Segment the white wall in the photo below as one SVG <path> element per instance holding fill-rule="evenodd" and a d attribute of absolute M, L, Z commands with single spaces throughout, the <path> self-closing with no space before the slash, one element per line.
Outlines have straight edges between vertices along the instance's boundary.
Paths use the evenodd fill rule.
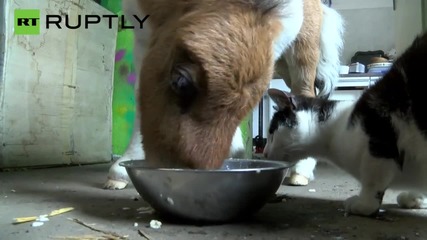
<path fill-rule="evenodd" d="M 0 99 L 2 99 L 2 89 L 1 84 L 2 86 L 3 76 L 4 72 L 3 71 L 5 46 L 6 38 L 5 32 L 6 24 L 6 19 L 2 20 L 4 21 L 0 21 Z M 6 18 L 6 6 L 7 2 L 5 1 L 0 1 L 0 16 L 5 16 L 1 18 Z M 1 108 L 1 103 L 0 106 Z"/>
<path fill-rule="evenodd" d="M 113 25 L 111 30 L 106 28 L 106 20 L 101 24 L 91 26 L 90 30 L 81 29 L 71 30 L 64 28 L 47 30 L 41 26 L 39 35 L 14 35 L 14 9 L 40 9 L 40 17 L 50 13 L 57 13 L 66 8 L 69 15 L 86 14 L 106 15 L 113 13 L 92 1 L 81 1 L 80 5 L 76 5 L 77 0 L 46 0 L 42 1 L 26 0 L 7 1 L 6 15 L 0 15 L 0 20 L 6 22 L 5 32 L 6 36 L 3 79 L 0 84 L 0 168 L 110 162 L 112 151 L 112 101 L 115 51 L 117 34 L 117 26 Z"/>
<path fill-rule="evenodd" d="M 393 5 L 393 1 L 391 0 L 332 0 L 332 8 L 339 10 L 346 10 L 359 9 L 380 8 L 385 8 L 392 7 Z"/>
<path fill-rule="evenodd" d="M 343 17 L 346 25 L 346 30 L 344 36 L 344 49 L 341 58 L 341 64 L 349 64 L 352 56 L 358 51 L 367 51 L 382 50 L 387 53 L 390 50 L 395 47 L 395 32 L 394 21 L 393 0 L 332 0 L 332 8 L 336 9 Z"/>
<path fill-rule="evenodd" d="M 395 27 L 396 29 L 394 38 L 396 43 L 396 49 L 398 54 L 402 53 L 412 42 L 417 34 L 422 33 L 422 9 L 421 0 L 396 0 L 396 15 L 394 21 Z"/>
<path fill-rule="evenodd" d="M 346 29 L 344 37 L 344 48 L 341 60 L 342 64 L 348 64 L 355 52 L 360 51 L 382 50 L 386 53 L 392 49 L 396 49 L 399 54 L 408 47 L 416 35 L 422 31 L 423 27 L 423 17 L 422 0 L 395 0 L 395 11 L 393 8 L 393 0 L 332 0 L 332 8 L 336 9 L 343 17 L 346 23 Z"/>

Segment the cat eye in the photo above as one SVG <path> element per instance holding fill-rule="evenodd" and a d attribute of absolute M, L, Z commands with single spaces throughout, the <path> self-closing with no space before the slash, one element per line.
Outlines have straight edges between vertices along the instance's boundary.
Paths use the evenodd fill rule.
<path fill-rule="evenodd" d="M 296 118 L 292 117 L 288 117 L 286 118 L 285 119 L 284 124 L 287 128 L 291 129 L 295 128 L 298 124 Z"/>
<path fill-rule="evenodd" d="M 326 117 L 326 113 L 324 111 L 320 111 L 318 114 L 318 121 L 321 122 L 325 121 Z"/>

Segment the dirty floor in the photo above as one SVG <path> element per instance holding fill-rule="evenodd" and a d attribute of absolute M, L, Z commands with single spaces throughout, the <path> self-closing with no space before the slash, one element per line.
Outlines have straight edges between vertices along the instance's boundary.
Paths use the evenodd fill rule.
<path fill-rule="evenodd" d="M 342 211 L 342 200 L 358 192 L 358 185 L 349 176 L 333 167 L 320 165 L 316 171 L 316 180 L 305 187 L 291 187 L 284 185 L 279 189 L 278 193 L 287 195 L 286 201 L 268 204 L 251 218 L 244 221 L 217 225 L 196 225 L 172 223 L 164 221 L 160 229 L 148 228 L 150 220 L 159 218 L 154 214 L 138 212 L 137 209 L 147 206 L 132 186 L 122 190 L 103 190 L 101 187 L 107 175 L 109 164 L 30 170 L 15 172 L 0 172 L 0 240 L 83 239 L 83 236 L 102 236 L 103 234 L 70 220 L 77 219 L 87 224 L 94 229 L 109 231 L 121 236 L 128 236 L 128 239 L 148 239 L 138 234 L 139 229 L 151 239 L 175 239 L 179 240 L 206 239 L 325 239 L 375 239 L 382 240 L 427 239 L 427 210 L 399 210 L 394 202 L 397 192 L 387 191 L 385 198 L 385 216 L 380 219 L 366 218 L 354 216 L 345 217 Z M 75 207 L 73 211 L 52 217 L 40 227 L 32 227 L 30 223 L 12 224 L 14 217 L 38 216 L 63 207 Z"/>

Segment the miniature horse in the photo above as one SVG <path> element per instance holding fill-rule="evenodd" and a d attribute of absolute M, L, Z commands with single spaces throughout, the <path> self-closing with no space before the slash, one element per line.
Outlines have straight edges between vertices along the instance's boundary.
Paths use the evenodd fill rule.
<path fill-rule="evenodd" d="M 239 125 L 243 119 L 257 104 L 265 92 L 276 68 L 294 93 L 309 96 L 319 96 L 328 97 L 338 79 L 339 58 L 343 43 L 343 21 L 337 12 L 322 4 L 320 0 L 157 0 L 123 0 L 123 9 L 126 16 L 136 15 L 141 16 L 150 15 L 144 25 L 144 29 L 135 28 L 134 62 L 139 78 L 135 87 L 137 103 L 136 115 L 132 138 L 124 155 L 111 166 L 107 182 L 104 187 L 110 189 L 123 189 L 129 181 L 125 169 L 117 165 L 122 161 L 133 159 L 145 159 L 154 167 L 183 167 L 205 169 L 219 168 L 227 156 L 244 157 L 244 148 Z M 316 163 L 314 159 L 309 158 L 300 161 L 293 170 L 290 184 L 305 185 L 311 177 Z M 139 26 L 137 21 L 132 24 Z"/>

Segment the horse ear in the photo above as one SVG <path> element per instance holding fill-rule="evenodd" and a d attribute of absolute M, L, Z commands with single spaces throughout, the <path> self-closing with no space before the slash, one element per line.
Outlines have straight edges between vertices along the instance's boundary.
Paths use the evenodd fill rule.
<path fill-rule="evenodd" d="M 273 88 L 267 90 L 267 92 L 270 97 L 276 104 L 279 109 L 289 108 L 295 109 L 297 103 L 291 93 L 277 89 Z"/>

